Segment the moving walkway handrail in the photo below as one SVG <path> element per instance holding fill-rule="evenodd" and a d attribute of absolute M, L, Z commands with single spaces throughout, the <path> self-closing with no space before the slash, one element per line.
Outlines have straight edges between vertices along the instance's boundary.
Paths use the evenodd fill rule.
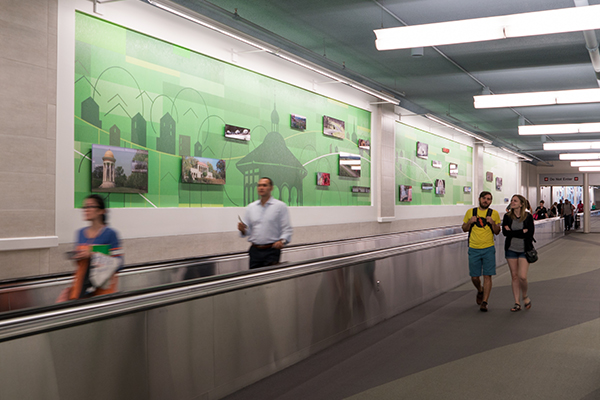
<path fill-rule="evenodd" d="M 463 241 L 467 237 L 465 232 L 424 241 L 357 253 L 340 255 L 306 262 L 274 267 L 265 270 L 247 271 L 207 281 L 203 278 L 181 282 L 138 292 L 125 293 L 104 298 L 100 297 L 89 300 L 70 302 L 48 307 L 44 310 L 37 309 L 21 312 L 16 316 L 7 315 L 5 319 L 0 320 L 0 341 L 4 341 L 67 327 L 115 317 L 143 310 L 160 307 L 176 303 L 278 281 L 390 257 Z"/>

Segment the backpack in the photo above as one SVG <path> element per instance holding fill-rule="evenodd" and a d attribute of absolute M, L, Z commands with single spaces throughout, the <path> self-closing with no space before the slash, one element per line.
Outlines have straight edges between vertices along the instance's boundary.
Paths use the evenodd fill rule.
<path fill-rule="evenodd" d="M 470 237 L 473 226 L 477 225 L 478 227 L 485 228 L 485 226 L 490 226 L 490 230 L 491 229 L 491 225 L 487 222 L 487 217 L 492 215 L 493 211 L 491 208 L 488 208 L 486 213 L 486 217 L 485 219 L 477 216 L 477 212 L 478 208 L 476 207 L 472 209 L 472 216 L 473 216 L 477 217 L 477 221 L 476 223 L 471 225 L 469 229 L 468 242 L 469 244 L 470 242 Z"/>

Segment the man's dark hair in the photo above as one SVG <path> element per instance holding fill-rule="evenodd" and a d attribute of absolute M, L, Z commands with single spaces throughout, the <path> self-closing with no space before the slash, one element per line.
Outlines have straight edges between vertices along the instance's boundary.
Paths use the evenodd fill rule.
<path fill-rule="evenodd" d="M 265 179 L 269 181 L 269 185 L 272 187 L 273 186 L 273 182 L 271 178 L 267 177 L 261 177 L 259 180 L 259 181 L 263 179 Z"/>
<path fill-rule="evenodd" d="M 482 191 L 479 196 L 479 200 L 480 199 L 485 196 L 488 195 L 490 195 L 493 199 L 493 196 L 491 192 L 487 191 Z"/>
<path fill-rule="evenodd" d="M 540 203 L 545 203 L 544 200 L 541 200 Z"/>

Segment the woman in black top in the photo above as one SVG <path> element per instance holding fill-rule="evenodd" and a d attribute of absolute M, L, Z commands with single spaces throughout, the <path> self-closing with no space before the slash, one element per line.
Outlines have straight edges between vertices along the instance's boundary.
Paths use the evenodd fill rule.
<path fill-rule="evenodd" d="M 502 232 L 506 238 L 505 243 L 505 256 L 510 269 L 512 280 L 512 289 L 515 301 L 515 305 L 510 309 L 513 313 L 521 310 L 520 299 L 522 294 L 525 309 L 531 309 L 531 301 L 527 294 L 528 287 L 527 276 L 529 265 L 524 253 L 533 247 L 534 224 L 534 220 L 531 214 L 526 209 L 530 209 L 528 201 L 523 196 L 515 194 L 511 200 L 510 207 L 510 211 L 505 214 L 502 223 Z"/>

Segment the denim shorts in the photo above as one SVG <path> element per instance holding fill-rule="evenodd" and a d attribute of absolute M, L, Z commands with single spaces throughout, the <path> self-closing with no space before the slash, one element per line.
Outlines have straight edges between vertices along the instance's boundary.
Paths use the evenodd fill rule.
<path fill-rule="evenodd" d="M 506 250 L 505 253 L 505 258 L 507 259 L 511 259 L 526 258 L 525 253 L 526 252 L 517 252 L 510 250 Z"/>
<path fill-rule="evenodd" d="M 484 275 L 496 275 L 496 265 L 495 258 L 496 254 L 494 246 L 482 249 L 468 248 L 469 268 L 470 277 L 478 277 Z"/>

